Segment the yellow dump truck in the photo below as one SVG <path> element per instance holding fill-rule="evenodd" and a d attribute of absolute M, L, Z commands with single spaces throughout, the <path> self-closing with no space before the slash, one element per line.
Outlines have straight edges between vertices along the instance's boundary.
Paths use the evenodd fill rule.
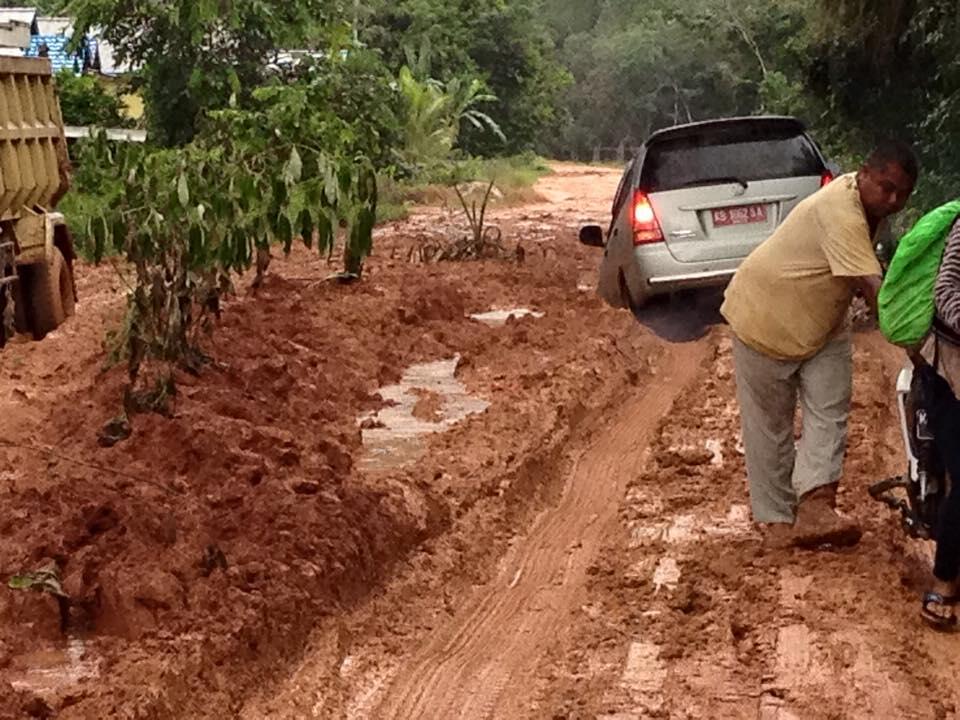
<path fill-rule="evenodd" d="M 58 327 L 74 310 L 76 299 L 73 272 L 74 253 L 72 239 L 63 216 L 54 209 L 69 186 L 69 162 L 62 118 L 49 60 L 40 58 L 0 57 L 0 347 L 16 332 L 30 333 L 37 340 Z"/>

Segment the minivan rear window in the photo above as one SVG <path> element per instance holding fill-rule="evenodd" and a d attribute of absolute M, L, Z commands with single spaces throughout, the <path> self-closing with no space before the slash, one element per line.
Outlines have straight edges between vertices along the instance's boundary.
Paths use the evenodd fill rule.
<path fill-rule="evenodd" d="M 648 148 L 641 176 L 641 187 L 648 192 L 664 191 L 734 180 L 747 182 L 790 177 L 819 176 L 825 169 L 819 154 L 807 136 L 793 128 L 774 128 L 758 123 L 706 129 L 702 132 L 657 140 Z"/>

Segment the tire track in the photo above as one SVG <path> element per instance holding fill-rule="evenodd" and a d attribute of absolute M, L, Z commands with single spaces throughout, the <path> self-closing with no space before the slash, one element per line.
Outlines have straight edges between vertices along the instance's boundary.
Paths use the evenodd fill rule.
<path fill-rule="evenodd" d="M 659 717 L 771 720 L 824 720 L 882 718 L 957 718 L 956 673 L 957 638 L 931 632 L 916 617 L 917 603 L 907 581 L 913 577 L 903 555 L 915 544 L 906 541 L 895 517 L 875 505 L 865 491 L 869 484 L 900 469 L 899 431 L 890 388 L 902 355 L 881 344 L 877 335 L 859 338 L 857 388 L 843 503 L 868 529 L 863 542 L 853 551 L 812 553 L 763 547 L 749 528 L 742 465 L 713 470 L 705 464 L 695 473 L 680 474 L 688 492 L 679 491 L 668 482 L 670 466 L 627 494 L 627 506 L 656 507 L 655 513 L 627 514 L 633 549 L 614 554 L 614 576 L 650 578 L 641 585 L 613 579 L 593 596 L 594 606 L 608 613 L 603 625 L 624 631 L 616 655 L 598 643 L 602 630 L 580 636 L 567 657 L 566 673 L 542 694 L 557 716 L 624 720 Z M 688 397 L 675 403 L 673 415 L 679 427 L 669 428 L 660 444 L 709 447 L 720 429 L 719 450 L 732 448 L 737 429 L 697 423 L 699 412 L 717 422 L 717 409 L 734 390 L 726 380 L 703 397 Z M 647 610 L 642 619 L 616 611 L 630 604 Z M 728 351 L 722 352 L 715 377 L 727 377 Z M 603 677 L 583 679 L 593 667 L 604 667 Z M 721 521 L 723 504 L 735 503 L 725 521 Z M 587 660 L 579 650 L 589 648 Z"/>
<path fill-rule="evenodd" d="M 393 680 L 370 717 L 405 720 L 515 718 L 529 715 L 528 704 L 540 657 L 564 634 L 569 611 L 584 602 L 587 570 L 607 534 L 616 528 L 618 506 L 628 477 L 642 467 L 646 450 L 657 426 L 684 388 L 693 381 L 711 346 L 707 341 L 691 346 L 666 349 L 659 375 L 646 395 L 629 399 L 608 427 L 599 432 L 596 442 L 584 452 L 573 468 L 558 506 L 540 515 L 527 537 L 518 542 L 504 561 L 496 579 L 476 591 L 449 622 L 427 638 Z"/>

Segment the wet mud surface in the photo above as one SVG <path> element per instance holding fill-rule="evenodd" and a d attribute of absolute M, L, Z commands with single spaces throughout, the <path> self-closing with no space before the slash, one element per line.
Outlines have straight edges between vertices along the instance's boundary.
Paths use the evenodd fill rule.
<path fill-rule="evenodd" d="M 727 330 L 707 323 L 694 333 L 682 316 L 656 316 L 660 332 L 602 304 L 593 292 L 600 252 L 575 243 L 580 223 L 605 221 L 618 172 L 562 165 L 536 187 L 541 201 L 493 213 L 510 247 L 525 250 L 498 261 L 430 264 L 410 260 L 417 245 L 447 231 L 455 216 L 441 209 L 423 209 L 404 222 L 380 228 L 364 282 L 345 288 L 324 283 L 332 268 L 303 249 L 275 262 L 259 293 L 241 287 L 206 347 L 214 361 L 196 378 L 182 376 L 171 417 L 135 416 L 132 437 L 110 449 L 98 446 L 96 433 L 119 410 L 124 368 L 104 366 L 103 336 L 121 317 L 123 285 L 112 268 L 81 266 L 79 314 L 43 343 L 14 342 L 0 356 L 0 570 L 5 578 L 56 559 L 73 602 L 66 636 L 52 597 L 4 590 L 0 598 L 0 717 L 107 718 L 485 718 L 749 718 L 758 720 L 957 717 L 957 639 L 931 633 L 917 617 L 931 548 L 905 540 L 894 515 L 867 497 L 870 483 L 903 470 L 892 389 L 901 358 L 870 333 L 858 335 L 854 416 L 841 507 L 866 527 L 860 547 L 839 553 L 769 550 L 750 525 Z"/>

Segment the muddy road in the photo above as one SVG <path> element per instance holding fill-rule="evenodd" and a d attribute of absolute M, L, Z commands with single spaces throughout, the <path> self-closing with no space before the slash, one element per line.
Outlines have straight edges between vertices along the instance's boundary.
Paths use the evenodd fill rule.
<path fill-rule="evenodd" d="M 55 602 L 48 596 L 5 591 L 0 598 L 0 717 L 300 719 L 750 718 L 759 720 L 958 717 L 958 640 L 928 632 L 917 614 L 930 548 L 905 540 L 893 515 L 867 498 L 867 485 L 900 471 L 901 454 L 891 399 L 900 357 L 870 333 L 858 337 L 854 419 L 842 507 L 868 530 L 858 549 L 829 554 L 765 550 L 749 521 L 728 337 L 722 327 L 691 343 L 668 344 L 623 312 L 604 307 L 593 293 L 599 256 L 575 242 L 580 223 L 603 220 L 620 174 L 611 170 L 559 164 L 536 188 L 540 201 L 494 212 L 509 251 L 500 261 L 424 264 L 417 249 L 451 238 L 457 217 L 443 208 L 418 210 L 410 220 L 379 228 L 364 283 L 346 289 L 323 282 L 332 269 L 305 250 L 275 262 L 261 291 L 240 288 L 207 346 L 214 361 L 199 378 L 183 377 L 171 417 L 136 416 L 133 437 L 111 449 L 98 446 L 97 431 L 118 412 L 124 369 L 106 364 L 103 335 L 122 316 L 122 281 L 112 267 L 81 267 L 79 315 L 43 343 L 15 343 L 0 356 L 0 570 L 4 577 L 57 561 L 73 606 L 63 635 Z"/>

